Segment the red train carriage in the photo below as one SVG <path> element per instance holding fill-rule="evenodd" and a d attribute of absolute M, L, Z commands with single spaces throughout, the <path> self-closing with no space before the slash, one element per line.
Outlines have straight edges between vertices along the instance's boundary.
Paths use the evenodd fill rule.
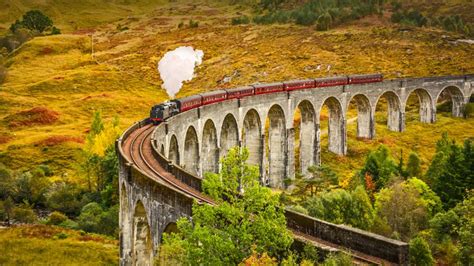
<path fill-rule="evenodd" d="M 379 82 L 383 81 L 383 75 L 381 74 L 370 74 L 368 75 L 354 75 L 348 76 L 349 82 L 349 84 L 355 84 L 368 83 Z"/>
<path fill-rule="evenodd" d="M 227 99 L 227 92 L 224 90 L 218 90 L 214 91 L 208 92 L 201 94 L 202 98 L 202 105 L 206 105 L 223 101 Z"/>
<path fill-rule="evenodd" d="M 202 105 L 202 96 L 200 95 L 195 95 L 187 97 L 181 99 L 173 100 L 173 102 L 176 102 L 178 106 L 179 111 L 182 112 L 195 108 L 196 108 Z"/>
<path fill-rule="evenodd" d="M 284 88 L 283 83 L 271 83 L 269 84 L 265 84 L 253 85 L 253 86 L 255 89 L 255 94 L 264 94 L 278 92 L 284 91 Z"/>
<path fill-rule="evenodd" d="M 323 87 L 336 86 L 347 85 L 348 83 L 348 77 L 346 76 L 341 76 L 339 77 L 335 77 L 323 78 L 315 79 L 315 87 Z"/>
<path fill-rule="evenodd" d="M 314 88 L 315 86 L 315 80 L 296 80 L 292 81 L 284 82 L 284 88 L 286 91 L 297 90 L 301 89 Z"/>
<path fill-rule="evenodd" d="M 250 86 L 244 86 L 246 87 L 241 87 L 228 89 L 224 89 L 227 91 L 227 99 L 229 99 L 242 98 L 242 97 L 254 95 L 254 91 L 255 91 L 254 87 Z"/>

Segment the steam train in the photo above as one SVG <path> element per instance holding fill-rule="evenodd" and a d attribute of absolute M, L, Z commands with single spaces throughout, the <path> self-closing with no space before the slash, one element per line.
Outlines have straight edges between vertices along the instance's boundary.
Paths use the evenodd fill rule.
<path fill-rule="evenodd" d="M 348 85 L 351 84 L 359 84 L 379 82 L 383 81 L 383 74 L 370 74 L 368 75 L 356 75 L 333 77 L 321 78 L 317 79 L 299 80 L 276 83 L 262 84 L 226 89 L 217 90 L 170 101 L 165 103 L 159 104 L 152 107 L 150 113 L 150 119 L 152 123 L 157 124 L 176 114 L 202 106 L 232 99 L 238 99 L 249 96 L 287 91 L 300 90 L 313 88 Z"/>

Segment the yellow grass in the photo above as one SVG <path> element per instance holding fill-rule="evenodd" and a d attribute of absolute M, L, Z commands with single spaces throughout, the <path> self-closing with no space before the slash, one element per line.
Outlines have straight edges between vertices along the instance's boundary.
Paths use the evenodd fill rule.
<path fill-rule="evenodd" d="M 68 230 L 60 228 L 41 225 L 33 226 L 21 226 L 12 228 L 0 229 L 0 248 L 1 252 L 0 261 L 0 265 L 115 265 L 118 261 L 118 254 L 117 241 L 108 239 L 98 235 L 86 234 L 81 235 L 78 231 Z M 67 238 L 60 239 L 61 234 Z"/>

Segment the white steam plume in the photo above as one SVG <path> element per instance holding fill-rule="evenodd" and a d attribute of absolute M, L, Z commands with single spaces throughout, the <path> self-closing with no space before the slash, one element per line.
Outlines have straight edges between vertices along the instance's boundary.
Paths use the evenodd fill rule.
<path fill-rule="evenodd" d="M 202 63 L 202 59 L 205 53 L 201 50 L 194 50 L 193 47 L 187 46 L 183 46 L 171 51 L 167 52 L 159 62 L 158 65 L 158 70 L 163 81 L 162 87 L 167 91 L 168 95 L 172 98 L 178 93 L 182 86 L 184 81 L 190 81 L 194 76 L 194 68 Z"/>

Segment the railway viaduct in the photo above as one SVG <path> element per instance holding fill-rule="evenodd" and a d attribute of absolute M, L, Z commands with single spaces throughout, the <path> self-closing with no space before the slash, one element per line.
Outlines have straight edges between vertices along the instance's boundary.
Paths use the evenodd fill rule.
<path fill-rule="evenodd" d="M 177 115 L 156 127 L 146 124 L 146 120 L 135 123 L 117 141 L 120 164 L 120 261 L 121 265 L 148 265 L 157 252 L 163 232 L 175 231 L 175 222 L 180 217 L 190 217 L 192 201 L 214 204 L 200 194 L 200 183 L 204 172 L 217 172 L 219 168 L 219 158 L 225 155 L 229 148 L 235 146 L 247 146 L 250 152 L 249 162 L 260 166 L 262 183 L 277 188 L 284 188 L 283 179 L 295 177 L 295 145 L 299 146 L 300 153 L 297 171 L 304 173 L 309 166 L 320 163 L 321 143 L 320 116 L 323 105 L 329 109 L 328 136 L 328 151 L 344 156 L 347 151 L 346 115 L 350 104 L 355 104 L 357 111 L 357 137 L 371 139 L 375 137 L 375 108 L 382 97 L 387 101 L 387 126 L 391 131 L 403 132 L 405 125 L 405 110 L 409 96 L 416 93 L 419 101 L 420 122 L 434 123 L 436 119 L 436 104 L 441 97 L 450 97 L 452 101 L 452 116 L 461 117 L 463 106 L 468 102 L 474 90 L 474 75 L 388 80 L 380 83 L 327 87 L 259 95 L 204 106 Z M 382 264 L 407 264 L 408 252 L 407 244 L 341 225 L 334 225 L 287 210 L 287 223 L 296 236 L 321 246 L 350 250 L 355 257 Z M 295 115 L 297 109 L 300 115 L 299 132 L 299 142 L 295 142 Z"/>

